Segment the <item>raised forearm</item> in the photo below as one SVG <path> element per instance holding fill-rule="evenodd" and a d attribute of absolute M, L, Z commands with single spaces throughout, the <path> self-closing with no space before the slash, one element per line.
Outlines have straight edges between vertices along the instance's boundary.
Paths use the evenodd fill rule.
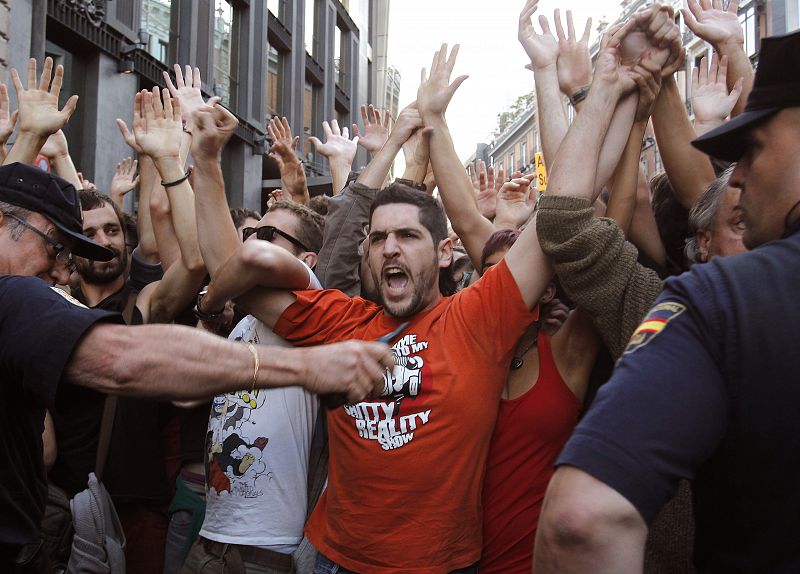
<path fill-rule="evenodd" d="M 595 180 L 593 197 L 596 199 L 603 187 L 610 180 L 618 165 L 632 128 L 638 102 L 638 93 L 634 92 L 619 100 L 615 109 L 603 142 L 599 155 L 597 173 Z"/>
<path fill-rule="evenodd" d="M 138 206 L 137 222 L 139 242 L 137 252 L 144 261 L 150 263 L 156 263 L 160 261 L 157 244 L 151 218 L 150 205 L 153 186 L 159 184 L 158 174 L 154 165 L 149 156 L 140 153 L 139 158 L 140 180 L 140 190 Z"/>
<path fill-rule="evenodd" d="M 556 65 L 554 64 L 545 68 L 534 70 L 537 107 L 537 114 L 543 153 L 546 166 L 551 166 L 556 157 L 557 153 L 569 127 L 558 82 Z"/>
<path fill-rule="evenodd" d="M 329 167 L 332 180 L 333 195 L 335 196 L 341 193 L 346 185 L 347 179 L 351 170 L 352 163 L 345 160 L 333 159 L 329 163 Z"/>
<path fill-rule="evenodd" d="M 180 184 L 166 188 L 166 193 L 170 206 L 169 215 L 176 240 L 180 250 L 180 259 L 188 272 L 198 271 L 204 267 L 197 236 L 197 226 L 195 212 L 194 195 L 187 179 Z M 167 181 L 166 177 L 177 177 L 173 181 L 184 177 L 182 163 L 174 159 L 156 162 L 156 166 L 164 181 Z"/>
<path fill-rule="evenodd" d="M 30 164 L 34 163 L 48 136 L 43 137 L 37 134 L 21 131 L 17 136 L 11 149 L 6 156 L 2 164 L 5 165 L 16 162 Z"/>
<path fill-rule="evenodd" d="M 693 147 L 690 142 L 694 139 L 695 133 L 680 96 L 674 77 L 664 78 L 662 87 L 655 104 L 652 116 L 653 127 L 665 170 L 678 199 L 685 208 L 690 209 L 704 190 L 715 178 L 713 168 L 707 156 Z"/>
<path fill-rule="evenodd" d="M 743 48 L 743 45 L 737 42 L 732 42 L 714 47 L 721 57 L 725 55 L 728 55 L 728 64 L 726 81 L 729 92 L 731 91 L 739 78 L 743 78 L 743 87 L 742 92 L 736 104 L 731 112 L 731 117 L 735 117 L 744 111 L 747 98 L 753 87 L 754 75 L 754 71 L 752 65 Z"/>
<path fill-rule="evenodd" d="M 434 128 L 430 136 L 430 155 L 434 173 L 438 183 L 439 191 L 445 210 L 453 228 L 461 239 L 468 255 L 477 269 L 480 264 L 480 255 L 487 240 L 495 230 L 491 222 L 481 215 L 477 205 L 472 184 L 455 151 L 452 139 L 446 122 L 443 116 L 432 118 L 425 118 L 425 126 Z"/>
<path fill-rule="evenodd" d="M 195 202 L 199 245 L 205 265 L 212 277 L 223 263 L 236 251 L 241 244 L 235 227 L 229 213 L 229 206 L 225 194 L 223 177 L 220 165 L 217 159 L 196 156 L 194 178 Z"/>
<path fill-rule="evenodd" d="M 636 195 L 639 172 L 639 164 L 642 142 L 647 122 L 635 122 L 632 128 L 622 157 L 613 178 L 613 184 L 606 212 L 606 216 L 615 220 L 624 233 L 628 235 L 636 205 Z"/>
<path fill-rule="evenodd" d="M 601 150 L 610 122 L 615 110 L 618 97 L 615 92 L 602 83 L 591 89 L 581 112 L 570 127 L 559 149 L 548 178 L 548 195 L 558 195 L 580 197 L 589 200 L 593 199 L 598 173 L 598 164 Z"/>
<path fill-rule="evenodd" d="M 401 149 L 402 143 L 390 137 L 367 165 L 358 177 L 357 182 L 369 188 L 381 188 L 388 174 L 394 159 Z"/>
<path fill-rule="evenodd" d="M 70 154 L 56 156 L 50 159 L 52 167 L 57 175 L 72 184 L 78 190 L 83 189 L 83 185 L 78 175 L 76 169 Z"/>

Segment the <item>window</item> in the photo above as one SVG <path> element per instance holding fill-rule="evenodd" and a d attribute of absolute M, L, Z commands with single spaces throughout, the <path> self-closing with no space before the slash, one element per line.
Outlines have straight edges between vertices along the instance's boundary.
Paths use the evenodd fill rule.
<path fill-rule="evenodd" d="M 510 176 L 515 170 L 515 156 L 513 152 L 509 154 L 508 164 L 509 166 L 509 171 L 508 175 Z"/>
<path fill-rule="evenodd" d="M 757 18 L 756 13 L 755 3 L 751 2 L 750 4 L 740 9 L 739 20 L 742 26 L 744 34 L 744 47 L 746 54 L 750 57 L 754 56 L 758 48 Z"/>
<path fill-rule="evenodd" d="M 281 79 L 283 75 L 283 67 L 284 57 L 282 53 L 277 50 L 270 44 L 267 51 L 268 69 L 266 80 L 267 84 L 265 93 L 266 95 L 266 119 L 270 118 L 274 115 L 280 115 L 282 109 L 281 86 Z"/>
<path fill-rule="evenodd" d="M 236 96 L 238 88 L 238 15 L 229 1 L 225 0 L 215 0 L 214 37 L 214 94 L 220 96 L 223 104 L 232 109 L 236 108 Z"/>
<path fill-rule="evenodd" d="M 527 153 L 527 142 L 523 140 L 520 144 L 520 151 L 521 169 L 528 165 L 529 161 Z"/>
<path fill-rule="evenodd" d="M 317 31 L 315 26 L 316 22 L 316 12 L 317 4 L 316 0 L 308 0 L 305 4 L 304 42 L 306 52 L 314 57 L 317 51 L 317 43 L 316 39 L 317 35 Z"/>
<path fill-rule="evenodd" d="M 170 33 L 170 27 L 171 9 L 169 0 L 143 0 L 141 7 L 141 27 L 150 34 L 150 38 L 147 48 L 148 52 L 164 64 L 170 65 L 168 52 Z"/>
<path fill-rule="evenodd" d="M 338 25 L 334 29 L 334 63 L 336 75 L 336 84 L 341 87 L 344 83 L 344 74 L 345 64 L 343 57 L 344 50 L 343 49 L 342 43 L 344 35 Z"/>
<path fill-rule="evenodd" d="M 283 12 L 284 4 L 283 0 L 267 0 L 267 5 L 268 9 L 279 21 L 283 21 Z"/>

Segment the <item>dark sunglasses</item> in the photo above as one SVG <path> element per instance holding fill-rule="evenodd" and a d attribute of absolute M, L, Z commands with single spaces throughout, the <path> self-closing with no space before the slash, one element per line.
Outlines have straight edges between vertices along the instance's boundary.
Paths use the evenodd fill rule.
<path fill-rule="evenodd" d="M 273 226 L 263 226 L 259 227 L 246 227 L 242 229 L 243 240 L 246 240 L 255 233 L 257 239 L 272 242 L 274 239 L 276 234 L 279 235 L 294 245 L 300 248 L 304 251 L 311 251 L 306 246 L 297 239 L 277 228 Z"/>

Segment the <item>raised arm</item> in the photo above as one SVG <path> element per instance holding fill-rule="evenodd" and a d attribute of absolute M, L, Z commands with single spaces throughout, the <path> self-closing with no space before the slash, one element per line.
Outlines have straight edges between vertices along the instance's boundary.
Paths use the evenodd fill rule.
<path fill-rule="evenodd" d="M 381 112 L 371 104 L 368 107 L 362 104 L 360 108 L 361 117 L 365 127 L 362 135 L 356 123 L 352 123 L 352 133 L 354 137 L 358 137 L 358 143 L 373 156 L 381 149 L 387 140 L 391 129 L 392 118 L 388 110 L 384 111 L 383 120 L 381 120 Z"/>
<path fill-rule="evenodd" d="M 18 110 L 10 112 L 10 101 L 7 86 L 0 82 L 0 163 L 4 160 L 8 152 L 6 147 L 7 143 L 15 129 L 18 117 Z"/>
<path fill-rule="evenodd" d="M 137 187 L 140 178 L 137 172 L 138 160 L 127 157 L 117 164 L 110 188 L 110 196 L 120 210 L 124 210 L 124 199 L 127 194 Z"/>
<path fill-rule="evenodd" d="M 360 136 L 356 135 L 351 141 L 346 127 L 343 132 L 339 128 L 338 123 L 335 119 L 331 125 L 325 120 L 322 125 L 326 143 L 322 143 L 317 137 L 309 137 L 309 141 L 314 145 L 317 152 L 328 160 L 332 179 L 333 195 L 338 195 L 343 191 L 355 157 Z"/>
<path fill-rule="evenodd" d="M 139 241 L 136 251 L 137 256 L 147 263 L 156 264 L 160 262 L 160 257 L 150 214 L 150 197 L 154 186 L 159 184 L 159 177 L 156 169 L 150 157 L 145 154 L 136 142 L 133 134 L 122 119 L 116 118 L 116 124 L 124 140 L 138 156 L 140 174 L 139 178 L 140 188 L 137 217 L 137 228 Z"/>
<path fill-rule="evenodd" d="M 291 199 L 296 203 L 307 205 L 310 199 L 305 173 L 303 166 L 296 154 L 296 150 L 299 140 L 299 136 L 292 136 L 291 128 L 286 117 L 279 118 L 272 118 L 268 124 L 268 132 L 272 140 L 270 157 L 275 161 L 279 168 L 283 184 Z"/>
<path fill-rule="evenodd" d="M 722 8 L 721 2 L 687 0 L 688 9 L 681 9 L 687 27 L 699 37 L 711 44 L 719 55 L 728 57 L 727 87 L 729 91 L 733 91 L 740 77 L 742 81 L 742 88 L 737 102 L 731 112 L 732 117 L 740 114 L 744 109 L 747 98 L 753 86 L 754 74 L 753 68 L 747 55 L 744 51 L 744 33 L 738 18 L 739 0 L 730 0 L 726 9 Z"/>
<path fill-rule="evenodd" d="M 194 111 L 193 118 L 195 128 L 192 140 L 192 154 L 194 162 L 194 186 L 198 236 L 202 256 L 209 273 L 213 276 L 219 268 L 241 245 L 238 234 L 229 213 L 229 207 L 225 193 L 223 177 L 220 162 L 222 150 L 238 124 L 238 120 L 230 112 L 217 103 L 214 107 L 207 106 Z"/>
<path fill-rule="evenodd" d="M 417 105 L 425 127 L 432 130 L 430 137 L 430 152 L 433 169 L 443 204 L 454 230 L 460 238 L 472 261 L 480 262 L 480 254 L 487 239 L 495 231 L 492 223 L 482 215 L 478 209 L 471 181 L 457 156 L 445 117 L 445 111 L 456 89 L 467 77 L 462 75 L 450 84 L 450 78 L 458 50 L 458 45 L 454 46 L 451 55 L 447 59 L 447 45 L 445 44 L 434 56 L 429 78 L 423 69 L 417 96 Z"/>
<path fill-rule="evenodd" d="M 41 149 L 39 153 L 47 158 L 56 174 L 69 182 L 78 189 L 84 189 L 84 184 L 79 176 L 70 154 L 67 140 L 63 131 L 60 129 L 48 137 Z"/>
<path fill-rule="evenodd" d="M 11 68 L 11 75 L 17 95 L 18 104 L 19 132 L 11 149 L 4 160 L 4 164 L 9 164 L 14 162 L 33 163 L 41 148 L 49 136 L 64 127 L 76 108 L 78 96 L 72 95 L 61 110 L 58 109 L 58 101 L 63 80 L 64 68 L 60 65 L 56 66 L 54 75 L 52 58 L 46 57 L 38 86 L 36 79 L 36 60 L 31 58 L 28 63 L 28 89 L 23 87 L 16 69 Z"/>
<path fill-rule="evenodd" d="M 537 33 L 532 22 L 532 16 L 538 8 L 538 0 L 528 0 L 519 17 L 518 39 L 530 60 L 530 64 L 526 66 L 534 72 L 538 121 L 543 152 L 546 165 L 551 165 L 568 128 L 567 119 L 559 86 L 557 63 L 559 52 L 558 42 L 552 34 L 546 17 L 540 15 L 539 22 L 542 29 L 542 34 Z"/>
<path fill-rule="evenodd" d="M 387 140 L 378 152 L 374 155 L 372 160 L 362 171 L 356 182 L 370 189 L 376 189 L 381 187 L 396 156 L 401 150 L 403 145 L 412 135 L 418 129 L 422 127 L 422 120 L 416 102 L 412 103 L 401 111 L 396 122 L 393 127 Z"/>
<path fill-rule="evenodd" d="M 205 275 L 205 271 L 198 244 L 192 190 L 183 172 L 183 163 L 180 157 L 181 140 L 183 136 L 180 101 L 172 98 L 167 90 L 160 91 L 156 86 L 152 91 L 137 95 L 141 104 L 134 113 L 134 132 L 138 145 L 153 161 L 165 187 L 170 205 L 170 223 L 180 251 L 180 258 L 165 271 L 163 279 L 146 287 L 136 301 L 145 322 L 168 322 L 190 305 Z"/>

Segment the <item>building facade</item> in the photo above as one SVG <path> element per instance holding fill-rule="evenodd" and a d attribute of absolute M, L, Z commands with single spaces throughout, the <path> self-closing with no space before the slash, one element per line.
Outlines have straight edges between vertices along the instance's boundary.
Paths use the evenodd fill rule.
<path fill-rule="evenodd" d="M 116 117 L 131 123 L 133 97 L 138 90 L 163 85 L 162 72 L 175 62 L 200 67 L 205 97 L 216 95 L 239 118 L 239 126 L 224 152 L 223 168 L 230 205 L 264 210 L 264 190 L 272 187 L 278 170 L 265 154 L 270 146 L 265 133 L 265 122 L 274 115 L 286 115 L 296 134 L 300 135 L 310 183 L 322 186 L 329 179 L 327 167 L 306 143 L 309 135 L 322 137 L 321 121 L 336 118 L 345 123 L 357 117 L 359 103 L 378 100 L 378 59 L 385 68 L 389 0 L 43 0 L 0 0 L 0 79 L 6 82 L 9 67 L 25 70 L 30 55 L 49 55 L 66 68 L 62 100 L 75 93 L 80 97 L 77 111 L 65 129 L 76 166 L 102 190 L 108 190 L 117 162 L 131 154 L 115 127 Z M 382 44 L 383 53 L 373 48 Z"/>

